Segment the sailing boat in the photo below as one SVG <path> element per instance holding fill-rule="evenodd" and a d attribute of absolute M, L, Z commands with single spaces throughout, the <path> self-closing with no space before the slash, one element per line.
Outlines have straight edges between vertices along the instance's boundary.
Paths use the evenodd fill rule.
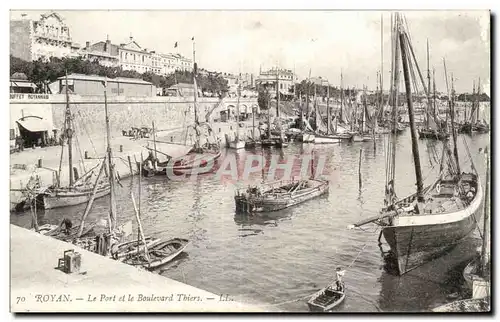
<path fill-rule="evenodd" d="M 438 117 L 435 112 L 435 106 L 431 114 L 431 107 L 432 106 L 430 94 L 430 82 L 429 55 L 429 45 L 427 40 L 427 74 L 428 84 L 426 92 L 427 96 L 427 104 L 425 109 L 424 118 L 424 124 L 425 126 L 418 129 L 418 133 L 420 138 L 427 138 L 440 140 L 444 140 L 449 138 L 450 134 L 446 131 L 446 127 L 442 126 L 442 122 L 438 122 Z M 434 80 L 434 86 L 435 84 L 435 78 Z"/>
<path fill-rule="evenodd" d="M 64 144 L 61 145 L 61 157 L 59 171 L 57 174 L 57 180 L 56 185 L 40 190 L 36 198 L 41 203 L 45 209 L 50 209 L 76 205 L 88 202 L 93 190 L 92 186 L 89 182 L 92 176 L 94 168 L 87 172 L 79 178 L 75 180 L 73 165 L 73 156 L 72 139 L 74 134 L 72 128 L 72 119 L 69 101 L 68 85 L 67 72 L 66 75 L 66 104 L 64 129 L 68 144 L 68 158 L 69 180 L 68 186 L 60 186 L 61 170 L 61 166 L 63 158 Z M 110 185 L 105 181 L 99 182 L 96 194 L 96 198 L 103 197 L 110 193 Z"/>
<path fill-rule="evenodd" d="M 368 132 L 367 129 L 366 125 L 367 115 L 367 102 L 366 87 L 363 88 L 362 103 L 362 108 L 361 125 L 358 125 L 358 131 L 356 132 L 351 132 L 351 139 L 350 137 L 351 142 L 364 142 L 371 141 L 374 139 L 373 134 Z M 357 113 L 355 112 L 354 116 L 357 121 Z"/>
<path fill-rule="evenodd" d="M 326 133 L 323 133 L 319 128 L 320 123 L 323 121 L 321 117 L 318 121 L 318 116 L 320 116 L 320 112 L 315 99 L 316 120 L 316 124 L 317 128 L 314 140 L 314 144 L 331 144 L 340 143 L 344 136 L 335 133 L 331 133 L 332 126 L 331 121 L 331 113 L 329 104 L 330 96 L 330 86 L 328 82 L 327 89 L 327 100 L 326 104 L 327 114 L 326 129 Z"/>
<path fill-rule="evenodd" d="M 423 183 L 413 106 L 409 65 L 411 58 L 408 54 L 411 44 L 398 13 L 395 14 L 394 33 L 395 58 L 393 62 L 393 71 L 394 85 L 399 83 L 399 61 L 398 57 L 400 50 L 404 74 L 406 94 L 411 131 L 413 161 L 415 169 L 417 192 L 402 199 L 397 198 L 395 192 L 395 135 L 389 138 L 388 159 L 389 164 L 386 168 L 386 188 L 385 207 L 381 209 L 381 214 L 354 224 L 351 228 L 361 226 L 370 223 L 375 223 L 382 228 L 379 238 L 383 235 L 390 247 L 386 259 L 394 263 L 398 274 L 402 275 L 415 268 L 439 256 L 444 252 L 462 241 L 476 226 L 477 214 L 483 199 L 483 193 L 479 177 L 476 171 L 469 153 L 469 157 L 471 162 L 472 172 L 461 172 L 457 146 L 457 134 L 453 125 L 454 107 L 452 100 L 452 130 L 454 142 L 453 155 L 445 140 L 443 147 L 440 172 L 433 182 L 424 188 Z M 412 62 L 416 64 L 416 58 Z"/>
<path fill-rule="evenodd" d="M 194 172 L 198 174 L 208 173 L 214 171 L 214 164 L 221 154 L 220 142 L 216 139 L 213 131 L 208 122 L 200 122 L 198 115 L 198 106 L 197 101 L 198 93 L 196 77 L 197 75 L 197 64 L 195 58 L 195 44 L 193 40 L 193 59 L 194 63 L 193 74 L 194 96 L 194 114 L 195 120 L 194 124 L 188 127 L 188 129 L 193 129 L 195 137 L 191 144 L 187 144 L 188 130 L 185 134 L 185 144 L 175 144 L 184 148 L 187 153 L 179 157 L 176 157 L 163 152 L 156 148 L 145 147 L 151 151 L 149 155 L 145 160 L 142 170 L 145 176 L 162 175 L 173 174 L 177 175 L 182 174 L 190 174 Z M 207 136 L 206 141 L 202 145 L 201 138 L 203 128 L 206 128 Z M 157 159 L 159 153 L 167 159 L 161 162 Z M 209 142 L 208 137 L 212 134 L 214 142 Z M 155 141 L 158 143 L 164 143 L 171 146 L 172 143 Z"/>
<path fill-rule="evenodd" d="M 480 78 L 479 80 L 476 94 L 475 89 L 475 84 L 473 88 L 472 109 L 469 118 L 466 118 L 465 122 L 459 127 L 459 133 L 465 133 L 469 134 L 476 133 L 489 133 L 489 124 L 484 120 L 479 120 L 480 102 Z"/>
<path fill-rule="evenodd" d="M 240 139 L 240 125 L 239 127 L 240 121 L 240 106 L 241 86 L 241 79 L 239 79 L 238 82 L 238 88 L 237 90 L 238 94 L 236 110 L 236 118 L 237 122 L 236 127 L 237 127 L 235 139 L 228 142 L 229 144 L 229 148 L 238 150 L 244 148 L 246 143 L 245 141 Z"/>

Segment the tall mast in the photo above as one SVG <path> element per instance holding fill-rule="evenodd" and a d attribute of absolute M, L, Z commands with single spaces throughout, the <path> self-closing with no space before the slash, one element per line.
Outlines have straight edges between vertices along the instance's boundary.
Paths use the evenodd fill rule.
<path fill-rule="evenodd" d="M 309 106 L 310 92 L 310 82 L 311 74 L 311 70 L 310 68 L 307 81 L 307 85 L 306 102 L 306 121 L 309 122 L 310 110 Z"/>
<path fill-rule="evenodd" d="M 383 31 L 383 14 L 381 14 L 381 62 L 380 81 L 380 91 L 382 96 L 381 100 L 382 102 L 383 97 L 383 76 L 384 72 L 383 57 L 384 57 L 383 52 L 384 54 L 383 47 L 384 42 Z M 382 107 L 382 103 L 381 102 L 381 105 Z"/>
<path fill-rule="evenodd" d="M 237 127 L 236 134 L 236 142 L 240 141 L 239 140 L 239 128 L 240 110 L 240 102 L 241 84 L 241 74 L 239 75 L 237 93 L 238 94 L 237 99 L 236 112 L 237 122 L 236 129 Z"/>
<path fill-rule="evenodd" d="M 107 77 L 104 83 L 104 95 L 105 115 L 106 121 L 107 143 L 108 160 L 109 168 L 109 172 L 110 194 L 110 205 L 111 203 L 110 212 L 110 216 L 111 220 L 110 227 L 110 231 L 114 230 L 116 222 L 116 207 L 114 181 L 114 174 L 113 157 L 111 145 L 110 123 L 109 118 L 107 103 Z"/>
<path fill-rule="evenodd" d="M 430 62 L 429 53 L 429 42 L 427 38 L 427 76 L 428 84 L 427 89 L 428 87 L 427 96 L 427 100 L 428 102 L 426 110 L 426 121 L 427 129 L 429 126 L 429 114 L 430 114 L 429 110 L 431 106 L 430 91 L 431 86 L 430 81 L 430 75 L 429 60 Z"/>
<path fill-rule="evenodd" d="M 433 113 L 434 121 L 436 118 L 436 111 L 437 107 L 436 104 L 436 91 L 435 74 L 435 69 L 433 69 Z"/>
<path fill-rule="evenodd" d="M 478 83 L 477 98 L 476 115 L 476 122 L 480 121 L 479 120 L 479 115 L 480 99 L 481 90 L 480 88 L 481 84 L 481 80 L 479 77 Z"/>
<path fill-rule="evenodd" d="M 271 138 L 271 134 L 270 119 L 270 100 L 269 89 L 267 89 L 268 96 L 267 94 L 268 100 L 268 104 L 267 108 L 268 114 L 267 126 L 268 138 L 269 139 Z"/>
<path fill-rule="evenodd" d="M 277 98 L 276 113 L 276 117 L 279 117 L 280 115 L 280 107 L 279 109 L 280 101 L 279 84 L 279 71 L 277 66 L 276 69 L 276 92 Z"/>
<path fill-rule="evenodd" d="M 330 115 L 329 100 L 329 95 L 330 97 L 329 90 L 329 82 L 327 85 L 327 100 L 326 104 L 327 112 L 327 135 L 330 134 L 330 127 L 331 119 Z"/>
<path fill-rule="evenodd" d="M 344 99 L 343 82 L 343 74 L 341 69 L 340 91 L 340 100 L 341 98 L 340 107 L 340 119 L 343 120 L 343 107 Z"/>
<path fill-rule="evenodd" d="M 477 99 L 476 93 L 476 89 L 475 80 L 473 80 L 473 91 L 471 101 L 472 105 L 471 110 L 471 115 L 469 117 L 472 124 L 473 120 L 473 116 L 474 117 L 473 113 L 475 114 L 476 99 Z"/>
<path fill-rule="evenodd" d="M 490 228 L 490 222 L 489 218 L 490 212 L 490 192 L 489 194 L 490 186 L 490 161 L 488 147 L 485 148 L 486 166 L 486 175 L 485 190 L 484 213 L 484 217 L 483 240 L 481 256 L 481 272 L 483 277 L 486 277 L 489 270 L 488 269 L 490 258 L 489 260 Z"/>
<path fill-rule="evenodd" d="M 319 128 L 318 115 L 318 111 L 316 97 L 317 93 L 316 88 L 316 82 L 314 82 L 314 98 L 313 106 L 315 113 L 316 132 L 318 132 Z"/>
<path fill-rule="evenodd" d="M 413 105 L 411 91 L 411 83 L 408 64 L 409 58 L 406 51 L 408 47 L 405 42 L 405 37 L 403 32 L 399 31 L 400 42 L 401 46 L 401 57 L 402 61 L 405 84 L 408 109 L 411 130 L 412 148 L 415 170 L 417 185 L 417 201 L 422 203 L 423 199 L 423 184 L 419 153 L 417 132 L 415 124 Z"/>
<path fill-rule="evenodd" d="M 194 37 L 192 38 L 193 42 L 193 76 L 194 94 L 194 105 L 195 121 L 195 125 L 196 127 L 199 123 L 197 109 L 197 95 L 198 95 L 197 91 L 196 80 L 197 66 L 195 56 L 195 44 Z"/>
<path fill-rule="evenodd" d="M 454 81 L 453 72 L 451 75 L 451 112 L 450 110 L 451 124 L 452 132 L 454 144 L 454 157 L 455 155 L 457 169 L 459 174 L 461 173 L 460 168 L 458 151 L 457 142 L 457 133 L 455 127 L 455 96 Z"/>
<path fill-rule="evenodd" d="M 65 88 L 66 100 L 66 133 L 68 140 L 68 155 L 69 177 L 69 186 L 70 188 L 74 185 L 73 168 L 72 145 L 72 137 L 73 133 L 72 126 L 71 113 L 69 101 L 68 82 L 67 72 L 66 70 L 65 76 L 65 80 L 66 84 Z"/>

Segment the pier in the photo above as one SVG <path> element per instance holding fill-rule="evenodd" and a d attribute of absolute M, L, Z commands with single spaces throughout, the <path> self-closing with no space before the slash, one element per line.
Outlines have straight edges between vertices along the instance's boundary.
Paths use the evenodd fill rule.
<path fill-rule="evenodd" d="M 242 303 L 228 295 L 215 294 L 147 271 L 142 270 L 79 248 L 69 244 L 10 224 L 11 243 L 10 252 L 11 289 L 10 306 L 11 312 L 28 312 L 263 312 L 268 309 Z M 80 273 L 67 274 L 56 268 L 64 250 L 74 249 L 81 254 L 81 266 Z"/>

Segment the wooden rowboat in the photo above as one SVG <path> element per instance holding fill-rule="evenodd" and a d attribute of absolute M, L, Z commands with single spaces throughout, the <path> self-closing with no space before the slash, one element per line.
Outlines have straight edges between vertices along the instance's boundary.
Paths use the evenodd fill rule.
<path fill-rule="evenodd" d="M 44 224 L 44 225 L 38 227 L 38 233 L 45 235 L 50 233 L 54 231 L 60 227 L 57 225 L 48 224 Z M 30 230 L 35 231 L 35 229 L 33 228 Z"/>
<path fill-rule="evenodd" d="M 140 266 L 149 269 L 153 269 L 160 266 L 165 264 L 172 260 L 180 254 L 187 246 L 189 242 L 187 239 L 176 238 L 169 240 L 158 243 L 149 248 L 148 247 L 149 262 L 146 257 L 144 252 L 137 254 L 132 254 L 124 259 L 123 262 L 130 265 L 135 266 Z"/>
<path fill-rule="evenodd" d="M 122 260 L 127 257 L 137 253 L 144 252 L 145 249 L 143 240 L 134 240 L 114 245 L 111 250 L 111 255 L 114 259 L 118 260 Z M 149 248 L 160 242 L 161 240 L 160 238 L 149 237 L 145 238 L 147 248 Z"/>
<path fill-rule="evenodd" d="M 324 288 L 313 295 L 308 302 L 309 310 L 317 312 L 324 312 L 329 311 L 336 307 L 344 301 L 345 297 L 345 285 L 342 281 L 341 286 L 342 284 L 341 290 L 337 290 L 335 285 L 330 285 Z"/>

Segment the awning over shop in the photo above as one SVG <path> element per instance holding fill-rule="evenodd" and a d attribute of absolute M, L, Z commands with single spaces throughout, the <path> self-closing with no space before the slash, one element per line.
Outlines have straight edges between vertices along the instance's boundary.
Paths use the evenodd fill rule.
<path fill-rule="evenodd" d="M 17 123 L 27 130 L 31 132 L 35 132 L 52 131 L 53 127 L 48 121 L 40 117 L 34 116 L 28 116 L 30 117 L 25 117 L 18 120 L 17 119 Z"/>
<path fill-rule="evenodd" d="M 10 87 L 17 87 L 30 88 L 34 88 L 38 87 L 33 83 L 29 82 L 19 82 L 11 81 L 10 83 Z"/>

